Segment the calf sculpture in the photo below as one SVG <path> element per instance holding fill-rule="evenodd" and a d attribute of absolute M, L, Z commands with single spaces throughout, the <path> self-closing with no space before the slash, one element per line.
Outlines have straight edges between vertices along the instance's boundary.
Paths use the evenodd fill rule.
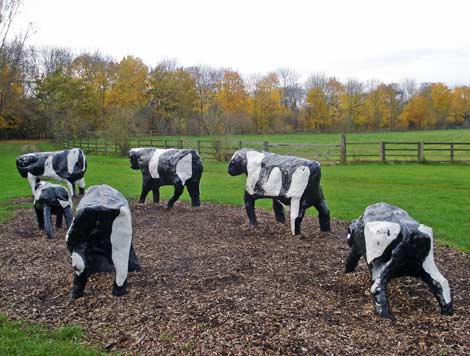
<path fill-rule="evenodd" d="M 174 185 L 174 194 L 168 201 L 167 208 L 171 208 L 183 192 L 185 185 L 191 198 L 192 206 L 200 206 L 200 191 L 199 187 L 200 181 L 203 171 L 203 166 L 199 155 L 197 151 L 188 149 L 168 149 L 146 148 L 134 148 L 129 151 L 130 167 L 136 170 L 141 170 L 143 179 L 142 188 L 139 202 L 144 203 L 147 195 L 151 189 L 153 193 L 153 202 L 158 203 L 160 198 L 159 187 L 167 185 Z"/>
<path fill-rule="evenodd" d="M 35 185 L 34 206 L 39 227 L 41 230 L 45 230 L 49 239 L 54 239 L 54 232 L 52 228 L 52 215 L 56 215 L 56 227 L 61 229 L 62 225 L 63 216 L 65 216 L 67 230 L 70 226 L 73 218 L 72 211 L 72 201 L 68 191 L 64 186 L 44 182 L 40 182 Z"/>
<path fill-rule="evenodd" d="M 387 293 L 387 285 L 391 278 L 403 276 L 411 276 L 420 277 L 430 288 L 440 305 L 442 314 L 451 315 L 453 311 L 450 289 L 448 282 L 439 271 L 434 262 L 433 249 L 433 229 L 422 224 L 410 217 L 406 211 L 386 203 L 377 203 L 366 208 L 362 216 L 352 222 L 349 228 L 348 243 L 351 249 L 346 265 L 346 273 L 354 271 L 361 256 L 364 256 L 369 268 L 373 284 L 370 290 L 373 296 L 375 309 L 378 314 L 383 317 L 391 317 Z"/>
<path fill-rule="evenodd" d="M 291 232 L 295 235 L 300 234 L 301 230 L 300 226 L 306 210 L 313 205 L 319 212 L 319 222 L 321 231 L 330 231 L 330 213 L 322 192 L 320 183 L 321 173 L 320 166 L 318 162 L 291 156 L 280 155 L 267 152 L 248 149 L 242 149 L 235 152 L 228 166 L 228 173 L 233 176 L 247 174 L 246 186 L 244 196 L 246 210 L 250 224 L 256 225 L 257 221 L 255 213 L 255 200 L 261 198 L 271 198 L 273 202 L 273 209 L 278 222 L 285 223 L 284 206 L 290 206 Z"/>
<path fill-rule="evenodd" d="M 120 296 L 126 293 L 128 271 L 136 271 L 140 270 L 139 260 L 135 254 L 132 243 L 132 226 L 131 215 L 127 200 L 115 189 L 107 185 L 98 185 L 89 188 L 77 207 L 76 216 L 67 234 L 67 247 L 72 255 L 72 266 L 75 271 L 72 290 L 70 296 L 71 300 L 82 296 L 89 275 L 98 272 L 110 272 L 115 268 L 116 274 L 112 294 L 116 296 Z"/>
<path fill-rule="evenodd" d="M 66 183 L 70 191 L 71 195 L 75 196 L 75 182 L 79 187 L 79 194 L 83 195 L 85 186 L 85 182 L 83 178 L 87 167 L 86 158 L 82 150 L 78 148 L 53 152 L 38 152 L 25 154 L 17 157 L 16 162 L 17 169 L 22 177 L 28 179 L 34 196 L 35 191 L 35 187 L 40 178 L 47 178 Z"/>

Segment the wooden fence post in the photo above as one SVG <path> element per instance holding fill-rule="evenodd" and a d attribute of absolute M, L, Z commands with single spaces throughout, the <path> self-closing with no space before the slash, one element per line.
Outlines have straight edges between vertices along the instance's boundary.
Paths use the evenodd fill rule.
<path fill-rule="evenodd" d="M 168 142 L 165 138 L 164 142 L 165 144 L 165 148 L 168 148 Z"/>
<path fill-rule="evenodd" d="M 380 141 L 380 158 L 381 162 L 385 162 L 386 160 L 386 145 L 384 141 Z"/>
<path fill-rule="evenodd" d="M 197 140 L 197 151 L 200 155 L 201 144 L 201 141 L 199 140 Z"/>
<path fill-rule="evenodd" d="M 268 141 L 264 141 L 263 143 L 264 151 L 269 152 L 269 143 Z"/>
<path fill-rule="evenodd" d="M 347 159 L 346 142 L 346 135 L 343 133 L 341 133 L 340 138 L 340 164 L 345 164 Z"/>
<path fill-rule="evenodd" d="M 423 142 L 418 142 L 418 147 L 417 145 L 418 151 L 418 161 L 419 163 L 423 163 L 424 161 L 424 153 Z"/>
<path fill-rule="evenodd" d="M 98 138 L 96 138 L 95 141 L 95 154 L 98 154 Z"/>
<path fill-rule="evenodd" d="M 179 148 L 182 149 L 183 149 L 183 141 L 181 138 L 179 141 Z"/>
<path fill-rule="evenodd" d="M 452 143 L 450 143 L 450 161 L 453 162 L 454 162 L 454 144 Z"/>
<path fill-rule="evenodd" d="M 239 144 L 239 149 L 242 149 L 242 142 L 240 139 Z"/>

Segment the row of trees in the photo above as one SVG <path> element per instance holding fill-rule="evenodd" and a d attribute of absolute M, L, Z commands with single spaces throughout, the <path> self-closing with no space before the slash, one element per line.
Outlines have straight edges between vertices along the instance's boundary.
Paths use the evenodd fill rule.
<path fill-rule="evenodd" d="M 343 81 L 317 73 L 303 83 L 293 70 L 283 69 L 264 75 L 243 76 L 236 70 L 204 66 L 180 67 L 173 61 L 162 61 L 154 67 L 149 67 L 138 58 L 129 56 L 118 61 L 98 53 L 83 53 L 75 56 L 70 50 L 62 48 L 26 48 L 28 33 L 9 40 L 8 31 L 20 2 L 16 0 L 0 1 L 0 136 L 4 138 L 23 137 L 45 137 L 109 135 L 117 139 L 126 137 L 138 131 L 155 130 L 162 134 L 211 134 L 310 131 L 359 131 L 437 128 L 470 126 L 470 87 L 462 86 L 451 88 L 442 83 L 417 83 L 411 80 L 388 84 L 373 80 L 364 83 L 357 80 Z"/>

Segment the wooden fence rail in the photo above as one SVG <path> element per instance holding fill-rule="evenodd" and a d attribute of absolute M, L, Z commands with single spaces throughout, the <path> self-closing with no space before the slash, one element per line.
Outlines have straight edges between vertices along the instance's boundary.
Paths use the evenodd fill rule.
<path fill-rule="evenodd" d="M 420 163 L 433 162 L 470 163 L 470 142 L 426 142 L 404 141 L 356 142 L 347 142 L 346 135 L 341 134 L 338 143 L 286 143 L 263 141 L 233 141 L 227 140 L 164 138 L 150 137 L 146 138 L 140 137 L 130 139 L 124 146 L 107 139 L 65 139 L 60 141 L 60 145 L 64 148 L 81 147 L 86 153 L 99 154 L 120 154 L 125 153 L 128 147 L 187 148 L 196 149 L 204 159 L 223 161 L 228 161 L 235 151 L 243 147 L 262 150 L 275 153 L 294 155 L 319 161 L 325 164 L 340 164 L 364 162 L 416 162 Z"/>

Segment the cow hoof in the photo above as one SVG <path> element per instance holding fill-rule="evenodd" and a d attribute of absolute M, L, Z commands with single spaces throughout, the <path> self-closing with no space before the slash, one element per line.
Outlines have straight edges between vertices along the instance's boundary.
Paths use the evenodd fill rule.
<path fill-rule="evenodd" d="M 382 306 L 376 305 L 376 311 L 377 315 L 383 318 L 394 320 L 395 320 L 395 318 L 388 308 L 384 306 Z"/>
<path fill-rule="evenodd" d="M 450 304 L 443 306 L 441 309 L 441 314 L 443 315 L 450 316 L 454 313 L 452 304 Z"/>
<path fill-rule="evenodd" d="M 127 280 L 121 287 L 117 286 L 116 282 L 114 282 L 112 291 L 112 295 L 117 297 L 122 296 L 128 293 L 127 292 L 126 288 L 127 286 Z"/>
<path fill-rule="evenodd" d="M 84 296 L 84 292 L 82 291 L 72 290 L 69 295 L 69 300 L 75 300 L 79 298 Z"/>

